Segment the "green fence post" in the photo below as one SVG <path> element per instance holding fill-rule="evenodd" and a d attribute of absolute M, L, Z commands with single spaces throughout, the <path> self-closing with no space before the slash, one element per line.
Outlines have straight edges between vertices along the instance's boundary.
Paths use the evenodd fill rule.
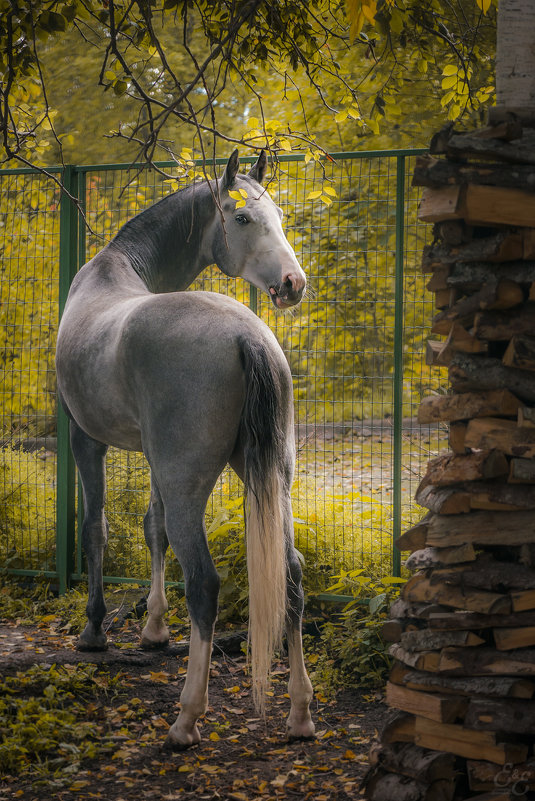
<path fill-rule="evenodd" d="M 403 405 L 403 333 L 404 301 L 404 236 L 405 214 L 405 157 L 398 155 L 396 159 L 396 247 L 395 270 L 395 308 L 394 331 L 394 386 L 393 390 L 394 406 L 393 472 L 393 540 L 397 539 L 401 534 L 402 497 L 401 488 Z M 392 549 L 392 570 L 394 576 L 399 576 L 401 572 L 401 556 L 399 551 L 393 544 Z"/>
<path fill-rule="evenodd" d="M 58 400 L 57 413 L 57 509 L 56 532 L 56 567 L 59 583 L 59 593 L 64 594 L 68 587 L 73 565 L 76 520 L 75 509 L 75 466 L 69 442 L 69 421 Z M 76 272 L 78 247 L 77 234 L 78 211 L 72 198 L 76 196 L 76 176 L 73 167 L 67 165 L 62 174 L 64 190 L 61 195 L 60 214 L 59 316 L 61 318 L 72 279 Z"/>

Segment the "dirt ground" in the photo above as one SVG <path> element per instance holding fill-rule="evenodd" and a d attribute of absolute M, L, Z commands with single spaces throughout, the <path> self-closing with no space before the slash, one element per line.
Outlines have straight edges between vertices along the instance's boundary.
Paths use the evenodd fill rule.
<path fill-rule="evenodd" d="M 358 787 L 366 770 L 368 749 L 387 712 L 378 695 L 344 691 L 333 701 L 317 693 L 312 706 L 318 736 L 313 741 L 287 743 L 283 734 L 289 708 L 286 662 L 276 664 L 266 722 L 254 715 L 245 660 L 239 650 L 224 646 L 225 652 L 215 650 L 212 666 L 208 710 L 201 722 L 202 744 L 179 754 L 163 748 L 167 730 L 177 715 L 187 661 L 187 645 L 179 643 L 154 653 L 138 649 L 139 621 L 122 621 L 107 632 L 113 645 L 103 654 L 80 654 L 75 649 L 75 638 L 55 628 L 56 620 L 44 620 L 37 626 L 23 626 L 14 621 L 0 621 L 0 679 L 4 679 L 37 664 L 42 666 L 96 664 L 106 677 L 103 688 L 116 676 L 114 694 L 104 691 L 87 705 L 87 717 L 112 745 L 103 755 L 82 761 L 71 775 L 56 775 L 52 784 L 8 775 L 0 786 L 0 799 L 21 799 L 25 801 L 104 799 L 108 801 L 198 799 L 233 801 L 271 801 L 275 799 L 304 799 L 312 801 L 355 801 L 362 797 Z"/>

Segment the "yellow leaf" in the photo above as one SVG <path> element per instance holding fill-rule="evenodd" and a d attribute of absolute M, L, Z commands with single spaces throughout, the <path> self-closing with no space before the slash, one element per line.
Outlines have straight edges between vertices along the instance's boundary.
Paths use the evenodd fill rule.
<path fill-rule="evenodd" d="M 367 2 L 362 1 L 362 12 L 366 18 L 371 24 L 375 24 L 375 18 L 377 11 L 377 5 L 375 0 L 367 0 Z"/>
<path fill-rule="evenodd" d="M 218 741 L 220 740 L 220 736 L 219 735 L 216 731 L 212 731 L 209 736 L 209 740 L 214 741 Z"/>
<path fill-rule="evenodd" d="M 245 206 L 246 205 L 246 201 L 243 199 L 239 201 L 236 204 L 235 208 L 238 209 Z"/>
<path fill-rule="evenodd" d="M 324 186 L 323 191 L 325 193 L 333 197 L 337 197 L 337 194 L 335 189 L 331 186 Z"/>
<path fill-rule="evenodd" d="M 343 759 L 346 759 L 351 760 L 356 759 L 356 755 L 351 749 L 347 749 L 344 754 Z"/>
<path fill-rule="evenodd" d="M 162 671 L 156 672 L 150 671 L 150 680 L 157 683 L 168 683 L 169 674 Z"/>
<path fill-rule="evenodd" d="M 231 198 L 237 201 L 241 201 L 241 195 L 239 191 L 235 190 L 229 190 L 228 193 Z"/>
<path fill-rule="evenodd" d="M 320 190 L 314 190 L 309 193 L 306 198 L 308 200 L 313 200 L 317 199 L 321 197 L 322 191 Z"/>
<path fill-rule="evenodd" d="M 481 9 L 484 14 L 486 14 L 489 9 L 491 4 L 491 0 L 476 0 L 477 6 Z"/>
<path fill-rule="evenodd" d="M 332 200 L 328 195 L 322 194 L 321 197 L 322 202 L 326 205 L 329 206 L 332 204 Z"/>
<path fill-rule="evenodd" d="M 336 123 L 340 123 L 345 121 L 348 117 L 349 113 L 348 109 L 343 109 L 343 110 L 337 113 L 334 118 Z"/>
<path fill-rule="evenodd" d="M 443 79 L 441 83 L 442 88 L 446 90 L 446 89 L 450 89 L 454 87 L 458 83 L 458 79 L 457 75 L 453 76 L 450 76 Z"/>
<path fill-rule="evenodd" d="M 457 75 L 458 73 L 458 69 L 457 65 L 453 64 L 449 64 L 444 67 L 443 72 L 442 71 L 443 76 L 448 76 Z"/>

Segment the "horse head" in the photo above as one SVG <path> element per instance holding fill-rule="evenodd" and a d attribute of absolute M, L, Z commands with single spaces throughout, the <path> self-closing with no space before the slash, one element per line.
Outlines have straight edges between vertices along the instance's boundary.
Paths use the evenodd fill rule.
<path fill-rule="evenodd" d="M 277 308 L 282 309 L 296 305 L 301 301 L 306 285 L 306 277 L 282 228 L 283 212 L 274 202 L 262 185 L 267 165 L 266 153 L 262 151 L 257 161 L 247 175 L 239 174 L 238 150 L 230 156 L 223 176 L 219 179 L 220 213 L 216 215 L 212 240 L 212 249 L 215 262 L 222 272 L 231 277 L 241 277 L 268 294 Z M 245 201 L 244 206 L 235 196 Z"/>

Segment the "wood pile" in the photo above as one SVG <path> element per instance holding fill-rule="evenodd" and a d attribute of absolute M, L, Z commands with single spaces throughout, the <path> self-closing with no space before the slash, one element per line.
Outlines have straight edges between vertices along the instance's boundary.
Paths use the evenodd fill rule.
<path fill-rule="evenodd" d="M 427 362 L 449 371 L 450 394 L 425 398 L 419 409 L 419 421 L 448 423 L 450 450 L 431 460 L 415 498 L 429 512 L 396 542 L 398 549 L 411 553 L 405 564 L 412 572 L 382 631 L 395 660 L 385 694 L 392 714 L 370 756 L 371 766 L 365 781 L 365 796 L 372 801 L 449 801 L 470 799 L 508 801 L 535 798 L 535 131 L 523 129 L 513 120 L 464 136 L 447 129 L 433 138 L 430 155 L 417 159 L 413 183 L 424 188 L 418 217 L 434 224 L 434 241 L 423 252 L 422 269 L 430 275 L 427 286 L 435 295 L 437 310 L 427 351 Z"/>

